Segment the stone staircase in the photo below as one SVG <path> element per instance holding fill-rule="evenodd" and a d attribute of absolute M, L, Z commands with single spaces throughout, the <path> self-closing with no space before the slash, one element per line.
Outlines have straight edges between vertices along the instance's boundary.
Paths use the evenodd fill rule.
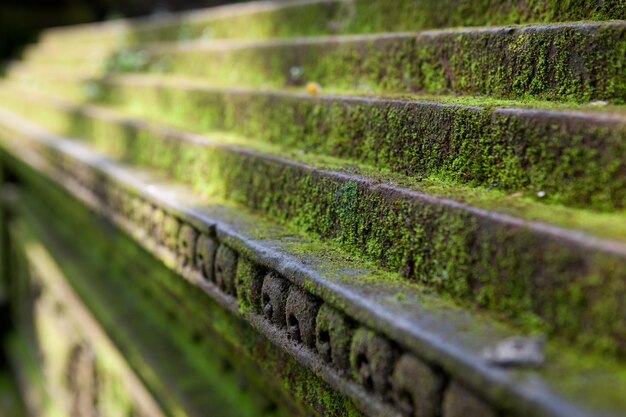
<path fill-rule="evenodd" d="M 105 416 L 351 415 L 437 417 L 626 416 L 626 21 L 626 5 L 620 1 L 543 2 L 527 1 L 476 2 L 452 0 L 295 0 L 255 2 L 185 13 L 48 30 L 7 72 L 0 84 L 0 132 L 4 211 L 2 218 L 4 279 L 17 329 L 5 344 L 25 398 L 32 415 Z"/>

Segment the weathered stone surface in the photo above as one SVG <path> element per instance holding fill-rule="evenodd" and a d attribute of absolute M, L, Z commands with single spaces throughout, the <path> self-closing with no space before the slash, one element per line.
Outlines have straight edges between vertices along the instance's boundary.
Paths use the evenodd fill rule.
<path fill-rule="evenodd" d="M 353 325 L 345 315 L 327 304 L 323 304 L 319 310 L 316 323 L 316 347 L 318 352 L 325 361 L 330 362 L 338 369 L 343 372 L 347 372 L 350 368 L 350 350 L 353 331 Z"/>
<path fill-rule="evenodd" d="M 320 302 L 309 293 L 301 290 L 295 286 L 291 286 L 287 299 L 285 309 L 287 328 L 288 333 L 291 339 L 301 343 L 310 348 L 314 348 L 316 341 L 316 318 Z"/>
<path fill-rule="evenodd" d="M 327 349 L 322 349 L 318 356 L 311 357 L 312 352 L 301 348 L 301 344 L 289 339 L 285 323 L 275 326 L 265 326 L 265 321 L 275 324 L 272 313 L 263 318 L 256 315 L 245 316 L 255 328 L 262 329 L 263 334 L 307 367 L 311 367 L 336 389 L 349 395 L 368 415 L 386 415 L 402 411 L 389 411 L 394 405 L 392 380 L 396 361 L 408 348 L 445 372 L 447 378 L 453 379 L 470 366 L 494 384 L 485 394 L 492 401 L 518 405 L 525 410 L 537 410 L 539 414 L 572 417 L 580 413 L 569 406 L 554 406 L 563 403 L 544 390 L 536 390 L 536 385 L 522 385 L 523 392 L 532 392 L 537 401 L 527 402 L 517 388 L 519 381 L 502 376 L 492 380 L 495 371 L 474 354 L 477 342 L 490 344 L 503 338 L 496 336 L 505 329 L 494 327 L 482 328 L 467 311 L 452 308 L 436 297 L 424 299 L 424 294 L 409 286 L 399 286 L 400 282 L 374 278 L 384 275 L 366 275 L 367 285 L 360 283 L 364 273 L 362 264 L 355 264 L 353 259 L 337 258 L 324 265 L 312 265 L 302 258 L 302 249 L 294 248 L 294 238 L 277 247 L 278 239 L 286 234 L 275 226 L 260 226 L 257 217 L 247 218 L 243 212 L 237 212 L 237 234 L 231 233 L 233 216 L 225 215 L 223 206 L 198 210 L 180 208 L 186 204 L 193 208 L 196 201 L 179 189 L 176 200 L 171 200 L 169 186 L 150 183 L 150 202 L 160 207 L 168 217 L 175 206 L 180 226 L 207 222 L 217 229 L 217 235 L 238 251 L 243 251 L 246 258 L 258 262 L 257 272 L 266 271 L 266 278 L 262 290 L 267 312 L 274 313 L 269 295 L 276 299 L 274 303 L 283 309 L 281 317 L 285 321 L 285 305 L 292 279 L 325 301 L 329 296 L 333 305 L 340 305 L 341 312 L 361 324 L 360 335 L 351 339 L 351 347 L 359 358 L 361 374 L 355 373 L 353 378 L 343 378 L 335 365 L 329 370 L 317 362 L 328 358 Z M 66 181 L 74 166 L 88 167 L 93 157 L 86 148 L 66 142 L 46 142 L 50 148 L 39 155 L 45 156 L 36 168 L 28 168 L 28 161 L 7 156 L 12 168 L 21 172 L 33 169 L 40 174 L 24 176 L 37 185 L 41 174 L 53 181 L 59 181 L 71 195 L 98 211 L 102 210 L 110 219 L 137 238 L 139 243 L 168 265 L 172 256 L 153 246 L 153 238 L 140 230 L 144 225 L 133 223 L 132 212 L 114 213 L 100 201 L 81 197 L 94 191 Z M 102 180 L 114 186 L 123 181 L 128 201 L 145 200 L 146 178 L 139 180 L 99 157 L 97 170 L 105 174 Z M 29 131 L 32 136 L 20 137 L 18 147 L 10 140 L 3 143 L 13 156 L 29 151 L 28 140 L 45 140 L 33 131 Z M 222 289 L 210 289 L 209 294 L 232 313 L 237 311 Z M 382 352 L 390 369 L 370 365 L 367 355 L 371 352 Z M 329 257 L 329 247 L 321 249 L 305 245 L 309 257 Z M 177 305 L 167 310 L 168 315 L 186 320 L 186 315 Z M 374 380 L 371 376 L 387 374 L 386 378 L 376 377 L 386 391 L 373 393 Z M 57 166 L 59 152 L 74 160 L 73 164 Z M 179 273 L 191 277 L 198 272 L 186 269 Z M 481 385 L 473 385 L 472 389 L 482 394 Z M 172 290 L 178 295 L 182 286 L 174 285 Z M 423 300 L 416 304 L 407 304 L 406 297 L 411 300 Z M 277 248 L 283 251 L 283 256 L 275 257 Z M 46 192 L 50 186 L 36 185 Z M 366 398 L 358 392 L 370 392 Z M 320 334 L 322 347 L 326 338 Z M 469 350 L 465 343 L 472 339 Z M 304 392 L 304 385 L 295 392 Z M 237 301 L 244 300 L 238 293 Z M 377 274 L 373 269 L 367 274 Z"/>
<path fill-rule="evenodd" d="M 226 292 L 227 294 L 235 296 L 236 294 L 236 287 L 237 265 L 238 257 L 236 252 L 224 244 L 221 244 L 217 250 L 215 257 L 215 281 L 219 288 Z"/>
<path fill-rule="evenodd" d="M 162 241 L 164 246 L 171 251 L 174 252 L 176 251 L 178 242 L 178 235 L 180 228 L 180 222 L 175 216 L 171 215 L 165 215 L 163 221 L 162 236 Z"/>
<path fill-rule="evenodd" d="M 376 392 L 381 395 L 385 396 L 389 396 L 391 392 L 390 387 L 390 378 L 392 374 L 397 353 L 390 341 L 383 336 L 365 328 L 360 328 L 355 331 L 352 341 L 350 353 L 350 360 L 353 377 L 359 381 L 367 390 Z"/>
<path fill-rule="evenodd" d="M 267 273 L 265 269 L 245 257 L 240 256 L 238 260 L 237 275 L 237 292 L 241 301 L 241 308 L 245 310 L 250 310 L 255 313 L 262 314 L 264 308 L 262 291 L 264 278 Z"/>
<path fill-rule="evenodd" d="M 403 415 L 413 417 L 436 417 L 441 415 L 443 392 L 446 380 L 442 373 L 412 355 L 405 354 L 400 357 L 395 366 L 392 376 L 391 382 L 393 399 L 403 414 Z"/>
<path fill-rule="evenodd" d="M 625 317 L 620 311 L 626 304 L 614 303 L 612 299 L 626 297 L 623 269 L 626 258 L 624 226 L 618 213 L 591 216 L 585 211 L 567 210 L 538 202 L 520 201 L 520 196 L 492 195 L 490 191 L 473 191 L 441 184 L 434 186 L 434 192 L 447 192 L 447 198 L 434 197 L 425 189 L 400 186 L 381 178 L 382 184 L 363 174 L 348 176 L 340 170 L 325 170 L 323 164 L 303 164 L 279 157 L 223 144 L 212 139 L 156 126 L 136 130 L 137 120 L 129 119 L 99 109 L 87 108 L 80 124 L 111 128 L 112 134 L 90 136 L 89 129 L 75 132 L 97 143 L 106 136 L 108 143 L 134 141 L 137 136 L 146 135 L 141 147 L 146 155 L 184 152 L 189 170 L 212 171 L 200 183 L 176 168 L 175 159 L 150 160 L 149 166 L 161 170 L 178 172 L 175 176 L 182 181 L 194 184 L 193 191 L 202 192 L 209 185 L 220 190 L 237 189 L 237 193 L 217 193 L 224 198 L 231 199 L 308 232 L 315 232 L 340 242 L 343 247 L 375 262 L 389 270 L 401 272 L 408 280 L 418 280 L 452 296 L 481 307 L 521 319 L 531 314 L 540 316 L 550 332 L 589 345 L 600 336 L 607 339 L 599 343 L 614 351 L 626 350 L 623 340 L 615 336 L 626 330 L 626 321 L 614 317 Z M 114 134 L 121 125 L 133 134 L 119 137 Z M 579 293 L 590 308 L 579 309 Z M 566 288 L 566 296 L 561 296 L 554 288 Z M 536 148 L 533 155 L 545 155 L 541 148 Z M 352 170 L 351 165 L 341 165 L 342 169 Z M 137 157 L 137 163 L 143 163 L 145 157 Z M 542 173 L 542 177 L 554 179 L 552 175 Z M 598 278 L 606 285 L 594 285 Z M 623 143 L 618 134 L 613 140 Z M 612 150 L 608 153 L 619 155 L 620 151 Z M 565 227 L 575 223 L 575 230 Z"/>
<path fill-rule="evenodd" d="M 74 41 L 76 46 L 63 54 L 73 57 L 83 55 L 86 50 L 107 52 L 137 43 L 164 41 L 186 41 L 205 38 L 218 39 L 254 39 L 303 36 L 319 34 L 401 32 L 443 27 L 482 26 L 544 22 L 548 19 L 552 22 L 562 22 L 582 20 L 626 19 L 626 11 L 618 0 L 607 0 L 599 3 L 594 0 L 583 0 L 570 7 L 564 7 L 560 2 L 543 2 L 531 5 L 513 0 L 504 0 L 497 2 L 460 2 L 456 0 L 397 0 L 391 3 L 385 0 L 364 0 L 346 1 L 324 0 L 285 1 L 283 2 L 253 2 L 212 9 L 197 10 L 192 13 L 166 14 L 157 18 L 120 20 L 80 26 L 47 29 L 43 32 L 40 46 L 26 50 L 25 56 L 30 60 L 52 54 L 62 48 L 68 40 Z"/>
<path fill-rule="evenodd" d="M 487 404 L 475 394 L 465 388 L 457 382 L 452 382 L 445 391 L 443 402 L 443 417 L 496 417 L 498 415 L 492 407 Z"/>
<path fill-rule="evenodd" d="M 181 226 L 179 233 L 177 253 L 179 254 L 180 261 L 183 266 L 191 266 L 194 264 L 196 253 L 196 241 L 198 234 L 196 230 L 190 225 L 185 224 Z"/>
<path fill-rule="evenodd" d="M 285 309 L 290 286 L 289 282 L 274 272 L 270 272 L 264 277 L 262 288 L 262 294 L 263 314 L 266 319 L 271 321 L 275 325 L 282 327 L 286 326 L 286 318 Z"/>
<path fill-rule="evenodd" d="M 26 65 L 13 66 L 0 88 L 1 105 L 46 126 L 48 132 L 0 109 L 0 170 L 7 169 L 26 197 L 12 204 L 11 232 L 46 243 L 31 257 L 44 274 L 66 275 L 121 347 L 151 393 L 162 396 L 166 414 L 252 415 L 429 417 L 492 416 L 590 417 L 624 414 L 626 398 L 622 398 L 626 325 L 626 223 L 619 213 L 626 204 L 624 148 L 626 84 L 623 75 L 626 28 L 624 21 L 588 21 L 626 16 L 626 9 L 617 1 L 580 0 L 576 5 L 473 2 L 432 13 L 456 0 L 353 0 L 289 0 L 222 9 L 218 14 L 161 17 L 131 25 L 115 23 L 58 31 L 25 56 Z M 68 355 L 44 357 L 45 377 L 61 375 L 68 414 L 103 417 L 144 414 L 132 406 L 106 410 L 108 393 L 100 384 L 109 377 L 99 361 L 100 347 L 78 327 L 57 345 Z M 334 35 L 391 29 L 529 22 L 539 19 L 542 25 L 339 36 Z M 521 346 L 484 356 L 485 347 L 546 332 L 546 360 Z M 57 302 L 39 304 L 41 340 L 48 339 L 54 323 L 69 298 L 58 295 Z M 46 291 L 36 285 L 24 285 L 16 299 L 45 299 Z M 532 362 L 543 367 L 510 370 L 500 366 Z M 249 41 L 207 39 L 250 36 Z M 553 25 L 560 19 L 586 21 Z"/>
<path fill-rule="evenodd" d="M 195 265 L 205 279 L 209 281 L 215 281 L 215 259 L 218 245 L 215 239 L 205 234 L 200 234 L 196 244 L 195 261 Z"/>

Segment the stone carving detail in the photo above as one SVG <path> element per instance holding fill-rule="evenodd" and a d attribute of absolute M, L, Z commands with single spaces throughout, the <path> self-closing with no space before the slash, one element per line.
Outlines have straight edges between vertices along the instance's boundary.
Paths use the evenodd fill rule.
<path fill-rule="evenodd" d="M 315 322 L 317 313 L 319 306 L 319 301 L 315 297 L 308 293 L 303 291 L 295 286 L 292 286 L 288 295 L 285 310 L 288 333 L 291 339 L 299 343 L 302 343 L 309 348 L 315 348 L 316 335 L 315 330 Z"/>
<path fill-rule="evenodd" d="M 84 342 L 75 345 L 70 352 L 66 370 L 66 382 L 67 390 L 70 395 L 69 413 L 73 417 L 95 417 L 99 416 L 97 404 L 99 387 L 98 378 L 95 356 L 90 346 Z"/>
<path fill-rule="evenodd" d="M 215 282 L 214 271 L 214 265 L 217 248 L 217 244 L 214 239 L 204 234 L 200 234 L 197 240 L 195 248 L 195 267 L 206 280 Z"/>
<path fill-rule="evenodd" d="M 270 272 L 265 276 L 262 288 L 262 294 L 263 314 L 265 318 L 274 324 L 280 327 L 285 327 L 286 323 L 286 317 L 285 310 L 289 287 L 289 282 L 274 272 Z"/>
<path fill-rule="evenodd" d="M 215 263 L 214 268 L 215 282 L 219 288 L 227 294 L 232 296 L 236 296 L 237 254 L 226 245 L 222 244 L 218 249 L 215 256 Z"/>
<path fill-rule="evenodd" d="M 394 369 L 391 382 L 393 399 L 402 413 L 407 416 L 436 417 L 441 415 L 441 409 L 442 395 L 446 381 L 442 373 L 413 356 L 414 355 L 404 354 L 399 359 Z"/>
<path fill-rule="evenodd" d="M 390 379 L 396 355 L 396 350 L 390 341 L 384 337 L 366 328 L 361 327 L 355 332 L 352 341 L 350 353 L 350 360 L 352 375 L 357 381 L 369 391 L 374 391 L 385 397 L 391 394 L 389 389 Z"/>
<path fill-rule="evenodd" d="M 326 362 L 330 362 L 339 370 L 343 373 L 347 372 L 350 367 L 350 348 L 353 332 L 353 325 L 349 319 L 343 314 L 327 304 L 323 304 L 318 311 L 316 326 L 316 343 L 317 351 Z"/>
<path fill-rule="evenodd" d="M 189 266 L 193 265 L 196 257 L 196 239 L 197 233 L 193 227 L 189 225 L 183 224 L 180 229 L 178 240 L 178 252 L 182 266 Z"/>
<path fill-rule="evenodd" d="M 426 363 L 382 334 L 356 322 L 339 310 L 296 285 L 276 272 L 247 258 L 213 236 L 197 230 L 181 216 L 170 213 L 168 209 L 160 207 L 109 183 L 106 192 L 94 193 L 95 185 L 88 182 L 93 176 L 86 175 L 82 166 L 82 185 L 96 197 L 106 195 L 102 200 L 113 220 L 132 231 L 144 231 L 143 236 L 171 252 L 176 258 L 184 272 L 199 273 L 206 281 L 214 284 L 224 295 L 234 298 L 250 314 L 259 315 L 285 332 L 292 341 L 315 353 L 338 374 L 361 386 L 364 390 L 384 401 L 393 404 L 400 415 L 427 417 L 434 416 L 453 417 L 467 409 L 474 413 L 480 411 L 485 416 L 496 416 L 497 412 L 489 405 L 447 377 L 439 368 Z M 70 174 L 79 166 L 65 160 L 63 168 Z M 49 162 L 57 165 L 60 159 L 51 158 Z M 88 400 L 79 399 L 80 405 Z"/>

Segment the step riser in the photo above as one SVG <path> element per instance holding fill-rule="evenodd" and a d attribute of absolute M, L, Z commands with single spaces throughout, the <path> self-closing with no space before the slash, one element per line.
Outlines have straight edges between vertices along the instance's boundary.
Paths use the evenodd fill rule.
<path fill-rule="evenodd" d="M 626 52 L 626 24 L 583 24 L 582 25 L 431 32 L 365 37 L 325 38 L 305 40 L 261 42 L 257 43 L 219 42 L 144 48 L 134 52 L 124 51 L 110 58 L 106 66 L 114 72 L 154 72 L 190 76 L 228 85 L 267 86 L 280 87 L 315 82 L 326 88 L 365 92 L 409 92 L 413 93 L 489 95 L 493 97 L 583 101 L 600 100 L 619 102 L 626 100 L 626 82 L 623 76 L 622 60 Z M 94 69 L 94 62 L 87 62 L 86 69 Z M 71 66 L 82 65 L 78 62 L 69 62 Z"/>
<path fill-rule="evenodd" d="M 233 132 L 262 141 L 312 153 L 344 158 L 417 178 L 433 177 L 461 184 L 492 186 L 511 192 L 547 192 L 546 200 L 564 205 L 608 211 L 625 208 L 626 199 L 626 121 L 617 117 L 611 119 L 600 115 L 514 109 L 484 109 L 473 107 L 391 100 L 374 100 L 354 98 L 311 97 L 304 95 L 177 87 L 161 81 L 110 81 L 84 83 L 59 80 L 37 83 L 34 87 L 28 79 L 21 83 L 34 90 L 47 90 L 70 98 L 85 97 L 85 91 L 95 91 L 94 101 L 130 110 L 138 115 L 164 121 L 188 130 L 202 131 L 221 130 Z"/>
<path fill-rule="evenodd" d="M 56 129 L 76 128 L 69 133 L 88 140 L 100 149 L 137 164 L 159 169 L 193 186 L 199 193 L 234 201 L 310 232 L 338 241 L 345 247 L 411 279 L 431 285 L 457 298 L 521 319 L 529 313 L 537 314 L 547 322 L 550 332 L 608 351 L 625 352 L 626 347 L 614 336 L 624 331 L 625 323 L 613 318 L 623 317 L 622 302 L 626 293 L 625 275 L 626 258 L 622 255 L 591 248 L 564 232 L 552 232 L 546 229 L 456 204 L 342 174 L 318 170 L 236 148 L 199 142 L 193 137 L 170 133 L 74 111 L 71 117 L 63 110 L 42 107 L 37 113 L 45 123 Z M 27 103 L 21 111 L 32 114 L 32 103 Z"/>

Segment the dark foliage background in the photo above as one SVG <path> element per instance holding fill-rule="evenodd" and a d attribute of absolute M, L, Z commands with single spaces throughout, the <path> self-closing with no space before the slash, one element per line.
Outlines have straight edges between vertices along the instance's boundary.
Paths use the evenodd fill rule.
<path fill-rule="evenodd" d="M 43 28 L 105 20 L 122 17 L 132 17 L 152 14 L 157 12 L 178 11 L 194 8 L 213 6 L 228 3 L 233 3 L 242 0 L 0 0 L 0 60 L 4 61 L 10 57 L 15 56 L 25 44 L 35 41 L 38 33 Z"/>

